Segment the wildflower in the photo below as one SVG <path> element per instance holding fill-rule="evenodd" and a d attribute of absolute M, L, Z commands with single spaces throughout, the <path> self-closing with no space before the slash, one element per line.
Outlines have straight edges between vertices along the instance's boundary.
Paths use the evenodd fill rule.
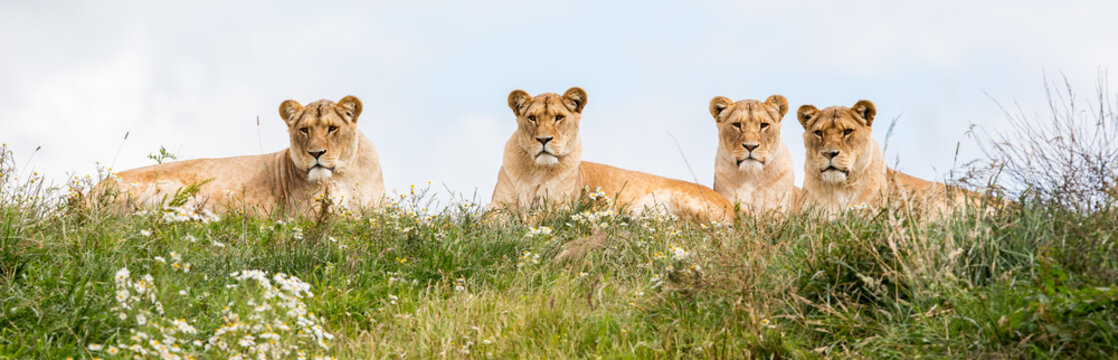
<path fill-rule="evenodd" d="M 88 350 L 96 352 L 96 351 L 100 351 L 103 349 L 103 345 L 95 343 L 92 343 L 88 345 Z"/>
<path fill-rule="evenodd" d="M 531 227 L 529 231 L 525 236 L 530 238 L 536 235 L 547 235 L 552 233 L 552 229 L 545 226 L 539 227 Z"/>
<path fill-rule="evenodd" d="M 398 299 L 398 297 L 390 294 L 388 297 L 390 301 L 391 304 L 396 304 L 396 302 Z"/>
<path fill-rule="evenodd" d="M 687 251 L 681 248 L 674 245 L 671 245 L 671 251 L 673 259 L 677 260 L 681 260 L 686 258 L 690 253 Z"/>
<path fill-rule="evenodd" d="M 304 238 L 303 231 L 300 227 L 295 227 L 294 229 L 293 227 L 294 235 L 293 233 L 294 238 L 298 240 L 302 240 Z"/>
<path fill-rule="evenodd" d="M 858 204 L 849 204 L 846 209 L 849 210 L 860 210 L 868 208 L 868 204 L 866 203 L 862 203 Z"/>
<path fill-rule="evenodd" d="M 589 275 L 587 274 L 589 273 L 584 272 L 580 272 L 578 275 L 579 278 L 583 278 Z"/>
<path fill-rule="evenodd" d="M 225 247 L 225 244 L 217 241 L 216 240 L 212 242 L 212 245 L 216 247 L 221 248 Z"/>
<path fill-rule="evenodd" d="M 526 261 L 530 261 L 534 264 L 538 263 L 539 259 L 539 255 L 535 254 L 530 251 L 524 251 L 517 265 L 519 267 L 525 265 Z"/>
<path fill-rule="evenodd" d="M 153 259 L 162 263 L 166 263 L 166 259 L 160 256 L 155 256 Z"/>
<path fill-rule="evenodd" d="M 608 198 L 604 192 L 602 191 L 600 187 L 596 187 L 596 189 L 592 192 L 590 192 L 586 195 L 592 200 L 596 200 L 600 198 L 604 198 L 608 199 Z"/>
<path fill-rule="evenodd" d="M 115 282 L 119 284 L 122 283 L 130 278 L 130 272 L 126 267 L 119 270 L 118 270 L 115 276 Z"/>
<path fill-rule="evenodd" d="M 152 235 L 152 231 L 148 230 L 141 230 L 140 233 L 143 237 L 149 237 Z"/>
<path fill-rule="evenodd" d="M 638 290 L 635 291 L 634 295 L 639 296 L 643 296 L 644 294 L 644 292 L 643 291 L 638 289 Z"/>
<path fill-rule="evenodd" d="M 114 346 L 110 346 L 107 350 L 107 353 L 110 355 L 116 355 L 119 351 L 119 349 L 118 348 Z"/>

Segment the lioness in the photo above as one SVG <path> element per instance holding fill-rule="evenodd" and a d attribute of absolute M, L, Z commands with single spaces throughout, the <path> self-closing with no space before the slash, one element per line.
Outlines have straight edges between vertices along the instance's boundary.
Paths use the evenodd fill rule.
<path fill-rule="evenodd" d="M 862 205 L 877 206 L 891 196 L 899 197 L 903 200 L 918 200 L 922 205 L 943 211 L 947 205 L 944 185 L 924 180 L 887 168 L 879 145 L 871 136 L 872 125 L 876 112 L 874 104 L 867 100 L 859 100 L 853 107 L 833 106 L 820 110 L 811 105 L 803 105 L 798 110 L 798 119 L 805 130 L 803 137 L 806 153 L 803 192 L 805 205 L 833 213 L 849 207 Z"/>
<path fill-rule="evenodd" d="M 277 209 L 308 215 L 318 211 L 319 199 L 327 193 L 337 207 L 350 208 L 373 205 L 380 201 L 384 188 L 378 154 L 373 145 L 355 125 L 363 107 L 358 98 L 349 95 L 336 103 L 323 99 L 304 106 L 293 100 L 286 100 L 279 106 L 279 114 L 289 128 L 290 148 L 270 154 L 241 156 L 227 158 L 186 160 L 155 165 L 124 171 L 118 174 L 118 178 L 104 180 L 94 188 L 94 197 L 106 193 L 106 187 L 113 186 L 120 190 L 115 202 L 127 208 L 161 206 L 179 190 L 191 184 L 201 184 L 196 196 L 188 205 L 216 211 L 225 210 L 221 205 L 242 209 L 269 212 Z"/>
<path fill-rule="evenodd" d="M 618 203 L 638 213 L 648 208 L 661 206 L 674 216 L 694 218 L 700 221 L 731 222 L 734 215 L 732 206 L 725 198 L 707 187 L 698 184 L 582 161 L 582 150 L 579 132 L 581 113 L 586 104 L 588 94 L 582 89 L 574 86 L 561 95 L 546 93 L 533 97 L 521 90 L 512 91 L 508 97 L 508 104 L 516 116 L 518 127 L 507 142 L 492 199 L 491 207 L 530 208 L 544 199 L 560 203 L 578 196 L 582 188 L 600 189 Z"/>
<path fill-rule="evenodd" d="M 789 149 L 780 139 L 782 117 L 788 112 L 788 102 L 782 95 L 772 95 L 764 102 L 753 100 L 742 100 L 736 103 L 725 97 L 719 96 L 712 99 L 709 108 L 719 130 L 719 144 L 715 162 L 714 190 L 745 210 L 757 213 L 788 210 L 798 189 L 795 189 L 793 164 Z"/>

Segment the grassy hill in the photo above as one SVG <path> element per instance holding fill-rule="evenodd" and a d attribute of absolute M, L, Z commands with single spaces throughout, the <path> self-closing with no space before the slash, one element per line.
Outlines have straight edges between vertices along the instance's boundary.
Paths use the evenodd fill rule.
<path fill-rule="evenodd" d="M 372 358 L 554 358 L 587 357 L 633 358 L 854 357 L 1110 357 L 1118 351 L 1118 214 L 1109 209 L 1086 215 L 1037 204 L 1001 211 L 962 211 L 939 221 L 925 221 L 900 209 L 854 210 L 834 219 L 802 213 L 780 218 L 742 218 L 733 226 L 714 226 L 663 218 L 628 218 L 605 211 L 601 200 L 584 199 L 564 210 L 541 211 L 519 218 L 482 212 L 476 204 L 461 202 L 435 214 L 423 210 L 432 197 L 406 193 L 396 205 L 357 214 L 338 214 L 322 219 L 251 218 L 231 214 L 214 221 L 183 220 L 157 213 L 129 215 L 44 204 L 33 188 L 9 186 L 0 207 L 0 358 L 131 358 L 134 354 L 201 359 L 237 356 Z"/>

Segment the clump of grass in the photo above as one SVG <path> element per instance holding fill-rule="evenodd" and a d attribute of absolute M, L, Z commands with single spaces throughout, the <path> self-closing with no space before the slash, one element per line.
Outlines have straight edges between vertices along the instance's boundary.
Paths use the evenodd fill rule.
<path fill-rule="evenodd" d="M 1118 115 L 1104 75 L 1100 74 L 1093 100 L 1082 103 L 1065 77 L 1062 88 L 1045 80 L 1049 113 L 1044 115 L 1028 115 L 1019 107 L 1013 112 L 999 104 L 1009 124 L 1009 128 L 985 132 L 976 139 L 987 159 L 980 162 L 976 169 L 983 169 L 987 176 L 977 178 L 1002 177 L 1001 185 L 1006 186 L 1010 192 L 1023 200 L 1085 213 L 1094 212 L 1113 206 L 1118 195 Z"/>

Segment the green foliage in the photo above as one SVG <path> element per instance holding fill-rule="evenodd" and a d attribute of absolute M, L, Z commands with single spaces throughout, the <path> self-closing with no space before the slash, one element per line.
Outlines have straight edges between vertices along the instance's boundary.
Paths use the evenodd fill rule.
<path fill-rule="evenodd" d="M 192 182 L 186 186 L 179 189 L 175 192 L 169 201 L 165 201 L 166 207 L 175 208 L 184 206 L 189 201 L 191 197 L 195 196 L 204 184 L 214 181 L 212 177 L 201 181 Z"/>
<path fill-rule="evenodd" d="M 385 207 L 354 214 L 334 214 L 329 220 L 252 218 L 231 214 L 216 222 L 167 222 L 158 215 L 62 214 L 30 220 L 17 205 L 0 209 L 0 357 L 25 358 L 106 357 L 109 345 L 125 357 L 135 331 L 155 332 L 181 318 L 201 335 L 177 334 L 179 338 L 205 340 L 238 313 L 244 322 L 263 301 L 259 292 L 229 275 L 247 270 L 286 274 L 306 283 L 314 296 L 300 299 L 334 337 L 324 349 L 294 337 L 279 338 L 305 352 L 350 358 L 411 357 L 549 358 L 596 357 L 802 358 L 807 357 L 1106 357 L 1118 350 L 1118 288 L 1114 283 L 1113 241 L 1118 220 L 1114 213 L 1081 214 L 1044 208 L 1022 208 L 997 214 L 960 212 L 939 220 L 919 219 L 890 208 L 877 213 L 852 212 L 834 219 L 799 213 L 781 218 L 744 218 L 729 228 L 661 218 L 631 218 L 606 213 L 604 200 L 582 199 L 577 203 L 524 214 L 485 213 L 472 203 L 458 203 L 436 213 L 425 210 L 430 203 L 421 190 Z M 127 267 L 135 280 L 150 274 L 163 315 L 148 301 L 120 318 L 113 275 Z M 181 350 L 199 357 L 216 354 L 187 343 Z M 137 311 L 143 311 L 147 325 L 137 324 Z M 281 318 L 277 310 L 260 312 Z"/>
<path fill-rule="evenodd" d="M 169 159 L 171 160 L 175 160 L 179 157 L 173 153 L 167 150 L 164 146 L 160 146 L 160 149 L 155 153 L 148 154 L 146 157 L 160 164 Z"/>

